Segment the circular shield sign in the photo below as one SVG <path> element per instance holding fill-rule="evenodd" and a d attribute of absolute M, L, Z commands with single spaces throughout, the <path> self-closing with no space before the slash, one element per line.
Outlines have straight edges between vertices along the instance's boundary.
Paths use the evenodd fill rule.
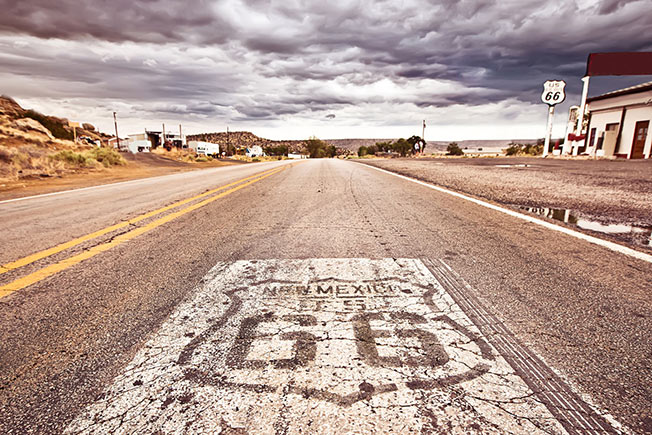
<path fill-rule="evenodd" d="M 542 102 L 551 106 L 553 106 L 562 102 L 565 100 L 565 90 L 566 82 L 562 80 L 549 80 L 544 83 L 543 86 L 544 89 L 541 98 Z"/>

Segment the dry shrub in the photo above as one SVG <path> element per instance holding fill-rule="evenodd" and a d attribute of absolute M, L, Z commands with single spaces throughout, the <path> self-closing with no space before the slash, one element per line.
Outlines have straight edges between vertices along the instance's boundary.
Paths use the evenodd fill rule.
<path fill-rule="evenodd" d="M 108 148 L 94 148 L 90 150 L 82 152 L 77 152 L 70 150 L 63 150 L 51 155 L 50 159 L 60 161 L 72 166 L 83 167 L 95 167 L 100 164 L 107 168 L 111 166 L 127 164 L 117 151 Z"/>

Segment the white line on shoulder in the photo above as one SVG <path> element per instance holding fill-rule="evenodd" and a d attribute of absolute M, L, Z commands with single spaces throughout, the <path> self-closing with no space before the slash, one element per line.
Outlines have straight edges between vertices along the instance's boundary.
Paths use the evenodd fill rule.
<path fill-rule="evenodd" d="M 652 264 L 652 255 L 609 241 L 558 225 L 512 210 L 475 198 L 432 184 L 399 174 L 380 168 L 369 165 L 363 165 L 376 170 L 432 189 L 447 194 L 469 201 L 476 204 L 523 220 L 537 225 L 575 237 L 620 253 Z"/>

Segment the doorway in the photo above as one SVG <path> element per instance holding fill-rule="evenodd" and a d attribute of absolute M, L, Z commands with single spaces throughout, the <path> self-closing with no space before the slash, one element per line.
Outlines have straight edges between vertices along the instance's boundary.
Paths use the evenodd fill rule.
<path fill-rule="evenodd" d="M 644 148 L 647 136 L 648 129 L 649 125 L 649 121 L 638 121 L 635 126 L 635 132 L 632 147 L 631 158 L 634 159 L 644 158 Z"/>

